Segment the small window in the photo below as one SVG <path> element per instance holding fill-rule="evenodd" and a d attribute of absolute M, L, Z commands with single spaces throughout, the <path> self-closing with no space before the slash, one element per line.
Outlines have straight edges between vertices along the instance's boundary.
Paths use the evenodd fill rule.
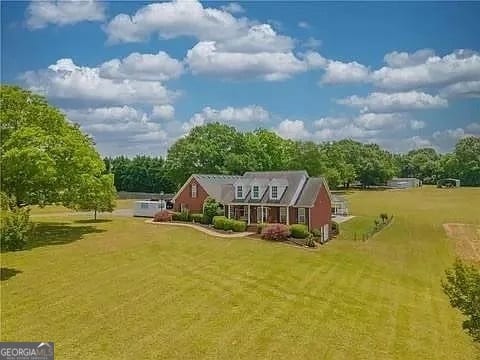
<path fill-rule="evenodd" d="M 140 206 L 141 209 L 148 209 L 148 203 L 141 203 Z"/>
<path fill-rule="evenodd" d="M 259 197 L 259 187 L 258 185 L 254 185 L 252 188 L 252 198 L 254 199 L 258 199 Z"/>
<path fill-rule="evenodd" d="M 193 183 L 191 187 L 191 196 L 192 198 L 196 198 L 197 196 L 197 184 L 195 183 Z"/>
<path fill-rule="evenodd" d="M 305 208 L 298 208 L 298 216 L 297 223 L 301 224 L 305 224 Z"/>
<path fill-rule="evenodd" d="M 243 197 L 243 186 L 237 186 L 236 191 L 236 198 L 242 199 Z"/>
<path fill-rule="evenodd" d="M 273 199 L 277 199 L 278 197 L 278 187 L 276 186 L 272 186 L 271 189 L 271 198 Z"/>

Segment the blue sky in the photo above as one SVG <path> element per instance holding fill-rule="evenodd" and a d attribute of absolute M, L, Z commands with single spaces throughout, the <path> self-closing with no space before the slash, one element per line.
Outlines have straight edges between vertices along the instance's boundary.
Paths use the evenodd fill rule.
<path fill-rule="evenodd" d="M 480 134 L 480 3 L 409 3 L 241 2 L 212 2 L 180 1 L 169 3 L 126 2 L 2 2 L 2 82 L 17 84 L 43 94 L 94 137 L 103 155 L 165 154 L 170 144 L 194 126 L 217 120 L 244 130 L 262 127 L 274 130 L 282 137 L 320 142 L 349 138 L 365 142 L 376 142 L 393 151 L 401 152 L 416 147 L 431 146 L 442 152 L 450 150 L 457 140 L 465 136 Z"/>

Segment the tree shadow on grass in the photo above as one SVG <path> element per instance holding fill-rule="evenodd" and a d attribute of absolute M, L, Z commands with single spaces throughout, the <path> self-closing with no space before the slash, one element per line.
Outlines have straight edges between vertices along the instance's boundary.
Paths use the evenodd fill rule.
<path fill-rule="evenodd" d="M 47 246 L 68 244 L 82 239 L 86 234 L 99 233 L 105 232 L 107 230 L 99 229 L 93 226 L 76 226 L 69 223 L 61 222 L 41 222 L 36 224 L 33 238 L 27 245 L 25 249 L 30 250 L 34 248 Z"/>
<path fill-rule="evenodd" d="M 9 279 L 13 277 L 19 273 L 22 273 L 22 271 L 12 268 L 1 267 L 0 270 L 0 281 L 4 281 Z"/>
<path fill-rule="evenodd" d="M 113 221 L 110 219 L 96 219 L 98 220 L 92 219 L 83 219 L 81 220 L 75 220 L 74 223 L 85 224 L 106 223 L 109 222 Z"/>

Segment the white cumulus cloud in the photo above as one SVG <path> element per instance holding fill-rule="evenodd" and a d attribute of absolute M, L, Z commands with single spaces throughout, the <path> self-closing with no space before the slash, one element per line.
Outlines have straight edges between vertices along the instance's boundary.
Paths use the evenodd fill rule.
<path fill-rule="evenodd" d="M 413 89 L 432 86 L 446 86 L 455 83 L 466 81 L 480 80 L 480 54 L 469 50 L 459 50 L 442 57 L 436 56 L 429 56 L 424 62 L 402 67 L 384 67 L 373 72 L 372 75 L 372 81 L 376 86 L 388 89 Z"/>
<path fill-rule="evenodd" d="M 113 59 L 102 64 L 99 69 L 101 77 L 115 79 L 153 80 L 163 81 L 179 77 L 183 71 L 183 66 L 181 62 L 171 57 L 163 51 L 159 51 L 157 54 L 147 54 L 133 53 L 122 59 Z"/>
<path fill-rule="evenodd" d="M 149 4 L 139 9 L 134 15 L 122 14 L 117 15 L 104 27 L 110 42 L 137 42 L 147 40 L 153 33 L 165 39 L 183 36 L 191 36 L 201 40 L 217 40 L 234 38 L 248 29 L 249 22 L 245 18 L 237 19 L 229 12 L 221 9 L 209 8 L 204 8 L 202 4 L 195 0 L 175 0 L 177 1 Z"/>
<path fill-rule="evenodd" d="M 270 113 L 262 107 L 257 105 L 250 105 L 243 107 L 232 107 L 230 106 L 223 109 L 215 109 L 210 107 L 206 107 L 199 112 L 194 114 L 189 120 L 183 124 L 183 129 L 187 131 L 196 126 L 200 126 L 212 122 L 218 122 L 232 124 L 242 124 L 260 122 L 267 122 L 270 118 Z"/>
<path fill-rule="evenodd" d="M 389 66 L 393 68 L 401 68 L 421 64 L 425 62 L 429 58 L 435 56 L 435 52 L 431 49 L 421 49 L 412 53 L 394 51 L 390 53 L 388 53 L 384 56 L 384 60 L 387 64 Z"/>
<path fill-rule="evenodd" d="M 449 85 L 440 90 L 440 95 L 447 97 L 465 97 L 476 98 L 480 97 L 480 80 L 472 81 L 464 81 Z"/>
<path fill-rule="evenodd" d="M 99 68 L 94 68 L 76 65 L 72 59 L 60 59 L 56 63 L 51 65 L 46 69 L 35 71 L 29 71 L 23 74 L 22 78 L 30 90 L 41 93 L 51 98 L 70 99 L 93 102 L 123 105 L 128 104 L 146 103 L 149 104 L 167 104 L 172 102 L 177 94 L 167 89 L 159 81 L 143 81 L 126 79 L 118 80 L 109 79 L 101 77 Z"/>
<path fill-rule="evenodd" d="M 305 123 L 301 120 L 295 120 L 285 119 L 279 123 L 275 130 L 278 135 L 284 138 L 296 140 L 303 140 L 309 138 L 311 134 L 309 132 L 305 127 Z"/>
<path fill-rule="evenodd" d="M 152 110 L 152 115 L 151 113 L 152 118 L 156 118 L 164 120 L 173 120 L 175 117 L 175 109 L 172 105 L 168 104 L 166 105 L 155 105 Z"/>
<path fill-rule="evenodd" d="M 448 106 L 448 101 L 439 96 L 434 96 L 423 92 L 413 91 L 407 92 L 387 93 L 375 92 L 370 94 L 366 97 L 361 97 L 354 95 L 344 99 L 337 100 L 337 103 L 353 107 L 359 108 L 364 112 L 397 112 L 423 109 L 438 108 L 442 108 Z"/>
<path fill-rule="evenodd" d="M 255 53 L 229 52 L 223 52 L 218 49 L 215 42 L 200 42 L 187 52 L 186 62 L 193 73 L 198 74 L 213 75 L 228 78 L 258 78 L 270 81 L 282 80 L 290 77 L 299 72 L 305 71 L 305 64 L 294 56 L 291 52 L 286 53 L 278 52 L 274 53 L 264 52 Z"/>
<path fill-rule="evenodd" d="M 245 9 L 238 3 L 229 3 L 229 4 L 222 6 L 221 5 L 221 9 L 230 13 L 235 14 L 244 13 L 245 11 Z"/>
<path fill-rule="evenodd" d="M 329 60 L 325 68 L 325 72 L 320 81 L 324 84 L 338 84 L 347 83 L 364 82 L 368 81 L 370 74 L 369 69 L 365 66 L 355 61 L 346 63 L 341 61 Z"/>
<path fill-rule="evenodd" d="M 50 24 L 62 26 L 65 25 L 78 23 L 84 21 L 103 21 L 105 18 L 105 8 L 101 2 L 93 0 L 72 1 L 58 0 L 53 1 L 31 1 L 27 9 L 27 18 L 26 23 L 31 30 L 44 28 Z"/>

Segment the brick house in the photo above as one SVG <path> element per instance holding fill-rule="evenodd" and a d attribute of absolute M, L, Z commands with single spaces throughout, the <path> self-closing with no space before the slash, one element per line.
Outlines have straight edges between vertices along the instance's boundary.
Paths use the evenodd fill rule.
<path fill-rule="evenodd" d="M 246 172 L 243 176 L 223 175 L 205 175 L 195 174 L 190 177 L 173 198 L 175 211 L 189 211 L 193 213 L 201 213 L 203 209 L 203 203 L 209 197 L 213 198 L 223 206 L 226 217 L 246 221 L 249 226 L 261 223 L 283 223 L 288 225 L 299 223 L 307 225 L 310 230 L 318 229 L 323 233 L 325 238 L 329 238 L 331 217 L 331 194 L 325 179 L 321 177 L 309 177 L 306 171 L 272 171 L 270 172 Z"/>

